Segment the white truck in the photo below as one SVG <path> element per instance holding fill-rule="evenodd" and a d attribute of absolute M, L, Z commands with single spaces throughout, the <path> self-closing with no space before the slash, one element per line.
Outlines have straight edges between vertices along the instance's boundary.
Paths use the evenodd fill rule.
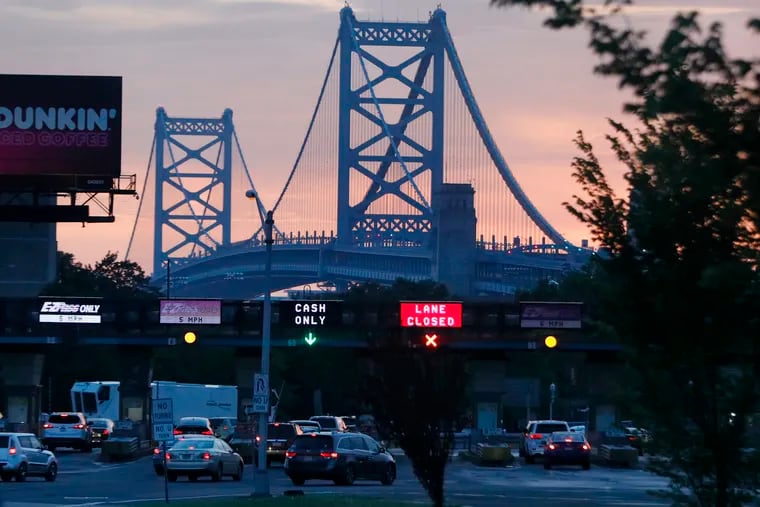
<path fill-rule="evenodd" d="M 237 418 L 238 406 L 237 386 L 190 384 L 167 381 L 153 381 L 151 385 L 151 398 L 167 398 L 173 400 L 173 416 L 176 425 L 181 417 L 218 417 Z M 127 419 L 134 421 L 140 421 L 149 409 L 143 406 L 144 401 L 140 398 L 125 398 L 122 404 L 118 381 L 92 381 L 90 382 L 75 382 L 71 390 L 72 412 L 81 412 L 88 418 L 107 418 L 116 422 Z"/>

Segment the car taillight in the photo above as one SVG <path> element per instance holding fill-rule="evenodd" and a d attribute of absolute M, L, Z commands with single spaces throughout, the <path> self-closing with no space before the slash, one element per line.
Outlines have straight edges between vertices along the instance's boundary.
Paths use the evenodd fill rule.
<path fill-rule="evenodd" d="M 261 438 L 258 434 L 255 439 L 255 440 L 258 444 L 261 440 Z"/>
<path fill-rule="evenodd" d="M 203 435 L 213 435 L 213 432 L 209 430 L 205 430 L 200 433 Z"/>
<path fill-rule="evenodd" d="M 105 429 L 102 431 L 102 435 L 107 435 L 109 434 L 109 430 L 108 429 Z"/>
<path fill-rule="evenodd" d="M 636 439 L 636 437 L 634 436 L 628 436 L 628 440 L 631 441 L 637 440 Z"/>
<path fill-rule="evenodd" d="M 49 423 L 45 423 L 44 425 L 43 423 L 43 429 L 49 429 L 53 428 L 53 425 Z"/>
<path fill-rule="evenodd" d="M 159 448 L 154 448 L 153 450 L 153 454 L 157 455 L 161 452 Z"/>
<path fill-rule="evenodd" d="M 296 452 L 294 451 L 286 451 L 285 455 L 287 459 L 288 458 L 292 458 L 296 456 Z"/>
<path fill-rule="evenodd" d="M 75 424 L 74 426 L 73 424 L 73 429 L 81 429 L 85 428 L 85 425 L 81 424 Z"/>
<path fill-rule="evenodd" d="M 319 453 L 322 458 L 334 459 L 338 458 L 338 453 L 333 451 L 324 451 Z"/>
<path fill-rule="evenodd" d="M 15 447 L 10 447 L 8 450 L 8 454 L 10 455 L 14 455 L 18 452 L 17 451 Z"/>
<path fill-rule="evenodd" d="M 202 455 L 202 459 L 205 460 L 210 460 L 211 458 L 210 453 L 208 452 L 204 452 Z"/>
<path fill-rule="evenodd" d="M 534 434 L 531 434 L 530 437 L 533 440 L 538 440 L 543 438 L 543 435 L 538 433 Z"/>
<path fill-rule="evenodd" d="M 182 431 L 178 429 L 174 429 L 173 432 L 174 435 L 181 435 L 182 433 Z"/>
<path fill-rule="evenodd" d="M 590 445 L 585 443 L 582 445 L 582 449 L 588 451 L 586 450 L 590 450 Z"/>
<path fill-rule="evenodd" d="M 556 448 L 557 447 L 553 444 L 549 444 L 548 447 L 551 450 L 555 450 Z"/>

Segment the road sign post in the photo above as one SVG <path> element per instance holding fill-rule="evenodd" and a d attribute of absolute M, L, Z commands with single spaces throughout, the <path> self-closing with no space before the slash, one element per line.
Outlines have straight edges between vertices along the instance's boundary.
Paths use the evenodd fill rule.
<path fill-rule="evenodd" d="M 153 438 L 159 442 L 163 442 L 158 446 L 162 451 L 162 456 L 164 475 L 165 502 L 169 503 L 168 484 L 168 475 L 166 453 L 167 455 L 167 442 L 173 438 L 173 399 L 165 399 L 157 398 L 152 400 L 151 422 L 153 427 Z"/>

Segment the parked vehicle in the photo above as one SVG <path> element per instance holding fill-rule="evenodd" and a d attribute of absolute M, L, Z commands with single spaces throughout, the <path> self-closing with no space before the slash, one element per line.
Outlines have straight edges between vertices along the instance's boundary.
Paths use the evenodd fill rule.
<path fill-rule="evenodd" d="M 67 447 L 77 449 L 88 453 L 92 451 L 92 432 L 84 415 L 79 412 L 74 413 L 58 412 L 54 412 L 48 417 L 48 422 L 43 425 L 42 438 L 42 443 L 52 451 L 59 447 Z"/>
<path fill-rule="evenodd" d="M 300 426 L 304 433 L 315 432 L 319 432 L 322 430 L 321 426 L 317 421 L 309 420 L 292 420 L 288 423 L 296 424 Z"/>
<path fill-rule="evenodd" d="M 590 445 L 586 439 L 584 434 L 579 432 L 554 432 L 549 436 L 544 453 L 544 468 L 548 470 L 555 465 L 580 465 L 585 470 L 590 470 Z"/>
<path fill-rule="evenodd" d="M 238 395 L 236 386 L 189 384 L 165 381 L 156 381 L 151 383 L 151 398 L 167 398 L 172 400 L 174 421 L 175 426 L 182 417 L 195 416 L 237 418 Z M 82 413 L 88 418 L 105 418 L 115 421 L 130 419 L 134 421 L 141 420 L 144 414 L 144 408 L 131 408 L 128 413 L 120 413 L 121 396 L 118 381 L 95 381 L 91 382 L 75 382 L 71 389 L 72 411 Z"/>
<path fill-rule="evenodd" d="M 274 422 L 267 425 L 267 467 L 273 462 L 277 462 L 284 463 L 287 450 L 292 444 L 296 437 L 304 433 L 299 424 Z M 254 458 L 254 463 L 257 463 L 258 457 L 258 452 Z M 261 445 L 259 437 L 257 439 L 257 445 Z"/>
<path fill-rule="evenodd" d="M 215 436 L 229 442 L 235 430 L 237 423 L 237 419 L 228 417 L 211 417 L 209 420 Z"/>
<path fill-rule="evenodd" d="M 0 480 L 7 482 L 14 478 L 18 482 L 24 482 L 28 476 L 37 476 L 42 477 L 49 482 L 55 481 L 58 474 L 58 462 L 53 452 L 47 450 L 33 433 L 0 433 Z"/>
<path fill-rule="evenodd" d="M 345 422 L 341 417 L 333 416 L 326 416 L 314 416 L 310 417 L 310 420 L 317 422 L 320 424 L 322 430 L 327 431 L 347 431 L 347 426 Z"/>
<path fill-rule="evenodd" d="M 357 433 L 336 432 L 326 433 L 308 433 L 297 437 L 287 452 L 284 467 L 286 474 L 296 486 L 303 485 L 307 479 L 327 479 L 341 485 L 351 485 L 357 479 L 379 480 L 383 485 L 390 485 L 395 481 L 397 468 L 394 457 L 383 447 L 369 436 Z"/>
<path fill-rule="evenodd" d="M 244 464 L 241 456 L 233 450 L 225 441 L 215 437 L 206 439 L 184 439 L 179 441 L 166 452 L 166 474 L 168 481 L 175 482 L 179 476 L 187 476 L 190 481 L 195 481 L 201 476 L 210 476 L 212 481 L 219 481 L 225 476 L 230 476 L 236 481 L 240 481 L 243 475 Z"/>

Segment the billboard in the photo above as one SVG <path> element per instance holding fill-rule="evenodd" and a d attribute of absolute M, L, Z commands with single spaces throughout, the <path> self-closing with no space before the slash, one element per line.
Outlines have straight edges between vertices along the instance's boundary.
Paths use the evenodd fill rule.
<path fill-rule="evenodd" d="M 122 111 L 122 78 L 109 76 L 26 75 L 0 74 L 0 180 L 5 188 L 41 187 L 55 189 L 102 189 L 111 187 L 113 178 L 121 175 Z"/>
<path fill-rule="evenodd" d="M 64 298 L 56 297 L 39 297 L 39 323 L 46 323 L 101 324 L 101 318 L 102 298 L 82 298 L 68 297 Z"/>
<path fill-rule="evenodd" d="M 462 302 L 400 302 L 400 323 L 401 327 L 449 328 L 462 328 Z"/>
<path fill-rule="evenodd" d="M 221 300 L 188 300 L 171 299 L 160 301 L 160 311 L 159 324 L 190 324 L 197 325 L 212 324 L 216 325 L 221 324 Z"/>

